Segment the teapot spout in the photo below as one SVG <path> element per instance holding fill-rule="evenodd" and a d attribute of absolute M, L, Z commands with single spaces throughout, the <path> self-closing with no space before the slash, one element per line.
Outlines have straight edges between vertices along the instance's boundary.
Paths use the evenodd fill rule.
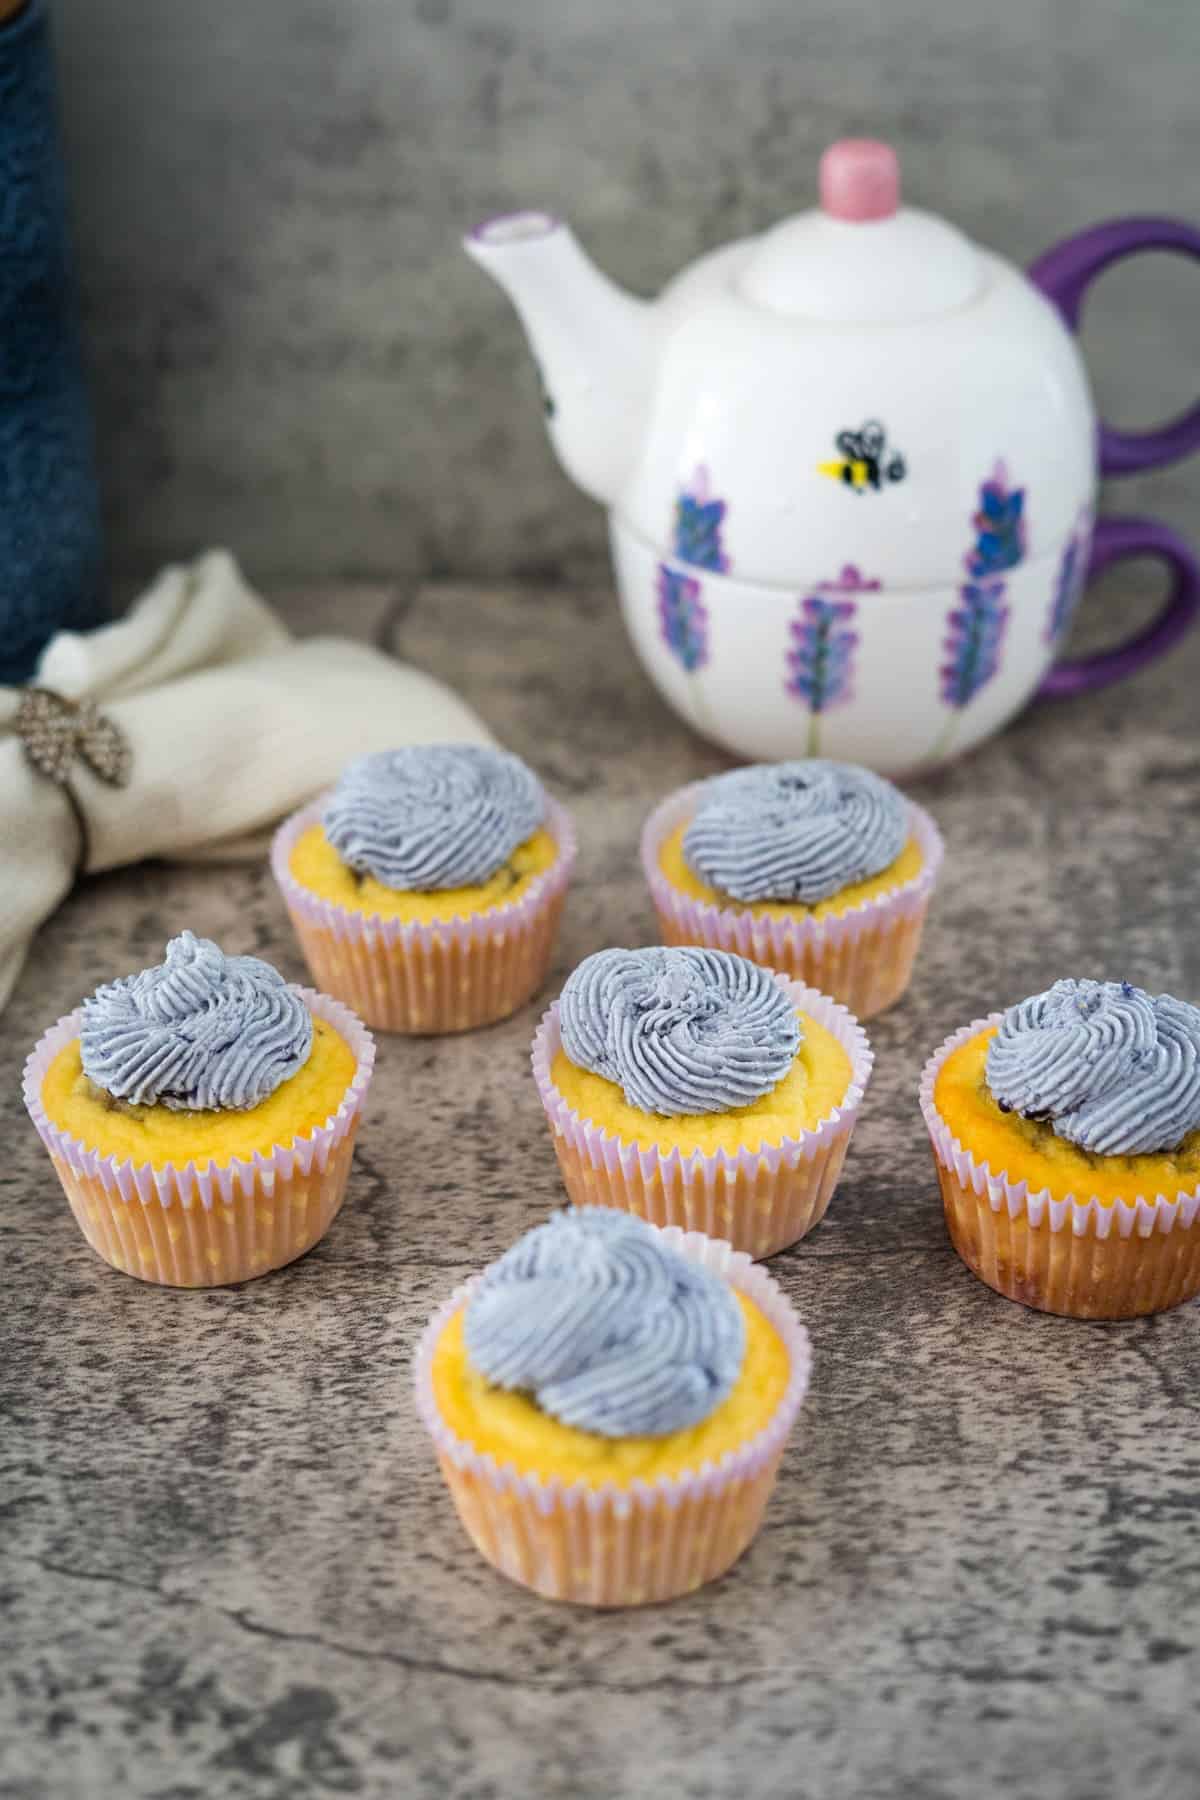
<path fill-rule="evenodd" d="M 585 255 L 568 226 L 547 213 L 531 211 L 493 218 L 476 227 L 463 241 L 467 253 L 500 284 L 516 307 L 541 373 L 548 429 L 560 462 L 577 485 L 606 506 L 614 503 L 638 450 L 649 402 L 654 351 L 653 308 L 610 282 Z"/>

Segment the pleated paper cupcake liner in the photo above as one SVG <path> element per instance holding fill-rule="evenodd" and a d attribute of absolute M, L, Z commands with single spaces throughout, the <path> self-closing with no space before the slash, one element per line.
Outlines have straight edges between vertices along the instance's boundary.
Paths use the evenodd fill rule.
<path fill-rule="evenodd" d="M 923 865 L 913 878 L 840 914 L 817 918 L 804 914 L 755 917 L 753 912 L 697 900 L 676 889 L 660 868 L 660 853 L 667 838 L 693 815 L 702 784 L 695 784 L 670 794 L 647 819 L 641 835 L 641 859 L 665 944 L 702 945 L 735 953 L 804 982 L 844 1003 L 859 1019 L 870 1019 L 898 1001 L 909 985 L 928 909 L 944 853 L 943 841 L 934 820 L 921 808 L 909 800 L 910 827 L 920 849 Z"/>
<path fill-rule="evenodd" d="M 1200 1294 L 1200 1186 L 1168 1195 L 1135 1193 L 1110 1202 L 1081 1194 L 1055 1198 L 976 1159 L 957 1139 L 935 1105 L 934 1090 L 942 1065 L 954 1050 L 1004 1018 L 1000 1011 L 970 1024 L 948 1038 L 926 1063 L 918 1095 L 933 1149 L 951 1241 L 966 1266 L 997 1292 L 1034 1309 L 1081 1319 L 1123 1319 L 1165 1310 Z"/>
<path fill-rule="evenodd" d="M 828 1029 L 847 1054 L 851 1064 L 850 1083 L 842 1103 L 815 1127 L 775 1146 L 710 1153 L 660 1149 L 623 1138 L 583 1117 L 562 1095 L 550 1073 L 561 1042 L 558 1002 L 547 1011 L 535 1037 L 532 1055 L 533 1071 L 569 1196 L 576 1206 L 601 1205 L 620 1208 L 659 1226 L 673 1226 L 730 1241 L 736 1250 L 761 1260 L 803 1238 L 823 1218 L 839 1177 L 873 1064 L 873 1054 L 863 1028 L 843 1005 L 783 975 L 776 976 L 794 1004 Z"/>
<path fill-rule="evenodd" d="M 299 989 L 312 1014 L 337 1029 L 355 1055 L 356 1069 L 339 1107 L 325 1122 L 268 1153 L 216 1163 L 155 1166 L 92 1150 L 48 1119 L 41 1092 L 50 1064 L 61 1049 L 81 1033 L 82 1008 L 58 1021 L 38 1042 L 24 1066 L 23 1094 L 26 1106 L 58 1174 L 78 1224 L 92 1249 L 111 1266 L 149 1282 L 189 1288 L 234 1284 L 266 1273 L 301 1256 L 324 1235 L 342 1205 L 357 1129 L 374 1064 L 375 1048 L 371 1035 L 347 1008 L 326 995 Z"/>
<path fill-rule="evenodd" d="M 554 801 L 548 801 L 546 824 L 560 852 L 552 866 L 534 879 L 520 898 L 472 916 L 423 925 L 357 912 L 320 897 L 299 883 L 290 872 L 290 855 L 303 832 L 321 820 L 323 797 L 300 810 L 281 825 L 272 844 L 272 867 L 315 982 L 347 1003 L 374 1029 L 416 1036 L 469 1031 L 504 1019 L 532 999 L 545 979 L 578 848 L 570 815 Z"/>
<path fill-rule="evenodd" d="M 808 1386 L 811 1362 L 809 1339 L 792 1306 L 769 1275 L 727 1243 L 668 1227 L 662 1235 L 670 1246 L 723 1278 L 755 1304 L 779 1333 L 790 1360 L 790 1381 L 776 1411 L 762 1432 L 716 1462 L 673 1478 L 598 1486 L 521 1474 L 461 1440 L 443 1420 L 436 1401 L 432 1375 L 434 1351 L 443 1328 L 468 1299 L 480 1277 L 462 1285 L 436 1313 L 421 1338 L 415 1358 L 416 1400 L 464 1528 L 481 1555 L 500 1573 L 545 1597 L 598 1607 L 632 1606 L 664 1601 L 689 1593 L 726 1572 L 748 1547 L 758 1529 L 776 1477 L 779 1461 Z"/>

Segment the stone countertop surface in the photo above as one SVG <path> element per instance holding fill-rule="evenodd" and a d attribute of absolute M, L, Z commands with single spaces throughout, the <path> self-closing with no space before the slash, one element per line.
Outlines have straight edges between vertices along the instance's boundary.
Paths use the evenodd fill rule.
<path fill-rule="evenodd" d="M 1071 972 L 1120 976 L 1200 1000 L 1198 635 L 1173 659 L 1109 694 L 1031 711 L 992 746 L 914 788 L 942 825 L 949 853 L 911 997 L 871 1026 L 877 1072 L 827 1221 L 771 1265 L 812 1331 L 815 1380 L 759 1539 L 724 1581 L 664 1608 L 596 1615 L 543 1602 L 489 1571 L 459 1529 L 410 1399 L 410 1352 L 435 1303 L 564 1199 L 527 1057 L 541 1002 L 486 1033 L 445 1040 L 384 1040 L 345 1209 L 324 1242 L 288 1269 L 236 1289 L 178 1293 L 141 1285 L 105 1268 L 80 1238 L 20 1102 L 19 1069 L 36 1034 L 100 981 L 157 959 L 166 936 L 186 924 L 303 977 L 302 960 L 266 867 L 146 867 L 86 881 L 41 934 L 0 1031 L 6 1159 L 0 1181 L 4 1257 L 0 1793 L 26 1800 L 118 1794 L 168 1800 L 296 1796 L 789 1796 L 789 1800 L 1172 1799 L 1195 1794 L 1200 1666 L 1200 1306 L 1126 1324 L 1076 1324 L 1012 1306 L 972 1278 L 949 1248 L 915 1090 L 923 1058 L 956 1025 Z M 654 941 L 653 917 L 635 859 L 639 822 L 658 794 L 724 763 L 676 722 L 633 668 L 609 593 L 439 588 L 406 599 L 380 589 L 281 596 L 296 626 L 364 632 L 453 681 L 577 814 L 583 854 L 546 996 L 595 947 Z"/>

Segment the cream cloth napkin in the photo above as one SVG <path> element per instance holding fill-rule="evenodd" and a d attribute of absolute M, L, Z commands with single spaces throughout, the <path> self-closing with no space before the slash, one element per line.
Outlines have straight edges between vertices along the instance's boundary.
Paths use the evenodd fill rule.
<path fill-rule="evenodd" d="M 192 860 L 264 855 L 268 826 L 333 780 L 353 755 L 415 742 L 490 741 L 490 734 L 468 707 L 441 683 L 365 644 L 326 636 L 298 641 L 244 582 L 231 556 L 219 551 L 165 571 L 122 620 L 88 634 L 59 633 L 44 650 L 33 684 L 72 700 L 92 699 L 125 736 L 133 754 L 128 786 L 106 786 L 79 758 L 72 764 L 71 783 L 89 826 L 89 870 L 104 870 L 152 856 Z M 32 766 L 14 729 L 23 689 L 0 686 L 0 1009 L 6 1004 L 34 933 L 73 886 L 80 847 L 80 829 L 62 788 Z"/>

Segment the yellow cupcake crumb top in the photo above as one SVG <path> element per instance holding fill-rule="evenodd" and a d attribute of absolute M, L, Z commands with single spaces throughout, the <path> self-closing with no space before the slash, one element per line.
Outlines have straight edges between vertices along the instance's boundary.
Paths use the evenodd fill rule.
<path fill-rule="evenodd" d="M 996 1175 L 1006 1175 L 1011 1182 L 1027 1180 L 1031 1194 L 1047 1189 L 1053 1199 L 1096 1199 L 1104 1205 L 1162 1194 L 1171 1199 L 1178 1191 L 1194 1189 L 1200 1180 L 1200 1131 L 1192 1132 L 1175 1150 L 1135 1155 L 1108 1155 L 1086 1151 L 1053 1133 L 1052 1125 L 1002 1111 L 986 1083 L 987 1050 L 996 1029 L 989 1026 L 949 1053 L 934 1084 L 934 1105 L 961 1146 Z"/>
<path fill-rule="evenodd" d="M 741 913 L 748 912 L 755 918 L 810 917 L 817 919 L 843 914 L 865 901 L 876 898 L 912 880 L 921 872 L 923 860 L 916 838 L 909 839 L 899 856 L 886 868 L 870 878 L 849 884 L 827 899 L 811 906 L 801 902 L 777 901 L 743 902 L 709 885 L 693 872 L 684 855 L 683 842 L 687 827 L 686 820 L 670 834 L 660 848 L 659 863 L 662 873 L 675 888 L 694 900 Z"/>
<path fill-rule="evenodd" d="M 432 1378 L 437 1407 L 442 1419 L 458 1438 L 521 1473 L 584 1483 L 595 1488 L 609 1482 L 619 1487 L 694 1471 L 744 1445 L 765 1429 L 784 1397 L 790 1377 L 790 1360 L 778 1332 L 757 1306 L 740 1293 L 734 1293 L 746 1320 L 746 1352 L 738 1380 L 724 1401 L 699 1424 L 661 1437 L 612 1438 L 566 1425 L 546 1413 L 527 1395 L 493 1386 L 470 1363 L 464 1341 L 464 1308 L 459 1308 L 446 1323 L 434 1347 Z"/>
<path fill-rule="evenodd" d="M 344 863 L 318 822 L 301 834 L 289 857 L 289 872 L 305 889 L 350 911 L 408 923 L 432 923 L 475 915 L 519 900 L 538 876 L 553 866 L 559 854 L 557 843 L 548 829 L 541 827 L 515 849 L 486 882 L 468 887 L 437 890 L 402 890 L 389 888 L 369 874 L 361 875 Z"/>
<path fill-rule="evenodd" d="M 752 1103 L 720 1113 L 667 1116 L 645 1112 L 627 1102 L 619 1085 L 572 1062 L 560 1048 L 551 1064 L 551 1079 L 561 1095 L 582 1117 L 622 1139 L 669 1151 L 676 1148 L 708 1154 L 771 1147 L 814 1129 L 845 1100 L 853 1071 L 848 1053 L 828 1029 L 804 1012 L 798 1012 L 802 1035 L 801 1046 L 789 1070 L 771 1091 Z"/>
<path fill-rule="evenodd" d="M 114 1099 L 92 1083 L 83 1072 L 78 1037 L 69 1042 L 55 1055 L 42 1081 L 42 1103 L 52 1124 L 95 1152 L 154 1166 L 216 1163 L 220 1165 L 290 1145 L 297 1138 L 324 1124 L 338 1109 L 353 1078 L 357 1060 L 348 1043 L 330 1023 L 314 1016 L 312 1050 L 305 1064 L 261 1102 L 245 1110 L 173 1110 L 161 1105 L 136 1105 Z"/>

